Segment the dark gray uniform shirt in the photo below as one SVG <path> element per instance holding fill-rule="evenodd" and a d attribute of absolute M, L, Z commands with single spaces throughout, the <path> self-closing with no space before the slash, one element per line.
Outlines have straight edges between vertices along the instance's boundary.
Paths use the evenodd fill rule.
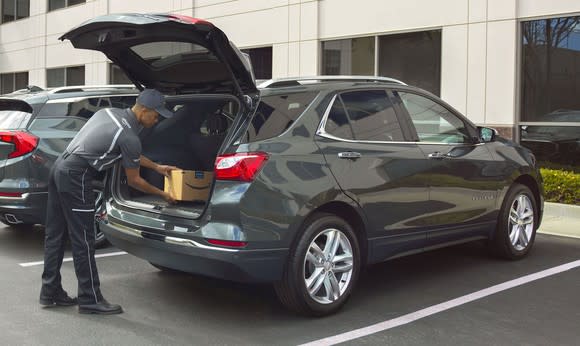
<path fill-rule="evenodd" d="M 88 161 L 91 166 L 98 171 L 105 170 L 113 165 L 117 160 L 122 159 L 122 165 L 127 168 L 136 168 L 140 166 L 140 158 L 142 149 L 140 140 L 138 135 L 142 128 L 133 112 L 129 109 L 107 108 L 98 111 L 93 115 L 74 138 L 68 146 L 66 151 L 81 157 Z"/>

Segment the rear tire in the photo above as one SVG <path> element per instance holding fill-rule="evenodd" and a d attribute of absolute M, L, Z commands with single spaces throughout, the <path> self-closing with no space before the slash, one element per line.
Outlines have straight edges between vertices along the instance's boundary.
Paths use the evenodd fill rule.
<path fill-rule="evenodd" d="M 351 226 L 344 220 L 334 215 L 325 213 L 317 213 L 308 218 L 300 233 L 297 241 L 290 253 L 282 280 L 274 284 L 275 291 L 283 305 L 300 314 L 315 316 L 325 316 L 336 312 L 346 303 L 358 279 L 360 268 L 360 253 L 358 240 Z"/>
<path fill-rule="evenodd" d="M 533 245 L 535 238 L 538 221 L 538 210 L 534 196 L 530 189 L 526 185 L 514 184 L 508 192 L 504 200 L 498 219 L 497 227 L 493 238 L 490 243 L 491 249 L 494 254 L 502 258 L 512 260 L 517 260 L 526 256 L 530 251 Z"/>

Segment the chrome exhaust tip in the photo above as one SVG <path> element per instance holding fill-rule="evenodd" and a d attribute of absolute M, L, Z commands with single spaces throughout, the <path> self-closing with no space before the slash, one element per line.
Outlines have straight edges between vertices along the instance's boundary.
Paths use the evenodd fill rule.
<path fill-rule="evenodd" d="M 21 224 L 24 222 L 20 220 L 14 215 L 12 214 L 5 214 L 4 217 L 7 222 L 12 225 Z"/>

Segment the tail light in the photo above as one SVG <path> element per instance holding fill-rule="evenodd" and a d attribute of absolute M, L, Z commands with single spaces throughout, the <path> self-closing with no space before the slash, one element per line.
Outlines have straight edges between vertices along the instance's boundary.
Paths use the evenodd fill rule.
<path fill-rule="evenodd" d="M 22 193 L 16 192 L 0 192 L 0 197 L 22 197 Z"/>
<path fill-rule="evenodd" d="M 214 173 L 217 180 L 231 180 L 248 182 L 253 181 L 255 177 L 259 172 L 268 158 L 268 154 L 261 152 L 251 152 L 247 153 L 240 153 L 221 155 L 216 158 Z"/>
<path fill-rule="evenodd" d="M 0 142 L 10 143 L 14 144 L 14 151 L 8 154 L 8 158 L 13 158 L 22 156 L 32 152 L 36 148 L 38 144 L 38 137 L 26 132 L 18 131 L 0 131 Z"/>

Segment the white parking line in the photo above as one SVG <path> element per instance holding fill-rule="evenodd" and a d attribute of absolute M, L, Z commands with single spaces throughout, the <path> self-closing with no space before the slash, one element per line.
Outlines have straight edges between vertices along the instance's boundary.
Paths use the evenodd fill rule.
<path fill-rule="evenodd" d="M 95 258 L 111 257 L 114 256 L 125 255 L 128 253 L 126 252 L 122 251 L 120 252 L 116 252 L 101 254 L 95 255 Z M 28 267 L 35 266 L 44 265 L 44 261 L 38 261 L 36 262 L 32 262 L 22 263 L 18 264 L 22 267 Z M 73 257 L 63 258 L 63 263 L 65 262 L 69 262 L 73 261 Z"/>
<path fill-rule="evenodd" d="M 328 345 L 334 345 L 398 327 L 435 314 L 488 296 L 509 289 L 534 281 L 570 270 L 575 268 L 580 267 L 580 260 L 572 262 L 548 269 L 516 279 L 512 280 L 454 299 L 396 318 L 358 329 L 310 342 L 299 346 Z"/>

